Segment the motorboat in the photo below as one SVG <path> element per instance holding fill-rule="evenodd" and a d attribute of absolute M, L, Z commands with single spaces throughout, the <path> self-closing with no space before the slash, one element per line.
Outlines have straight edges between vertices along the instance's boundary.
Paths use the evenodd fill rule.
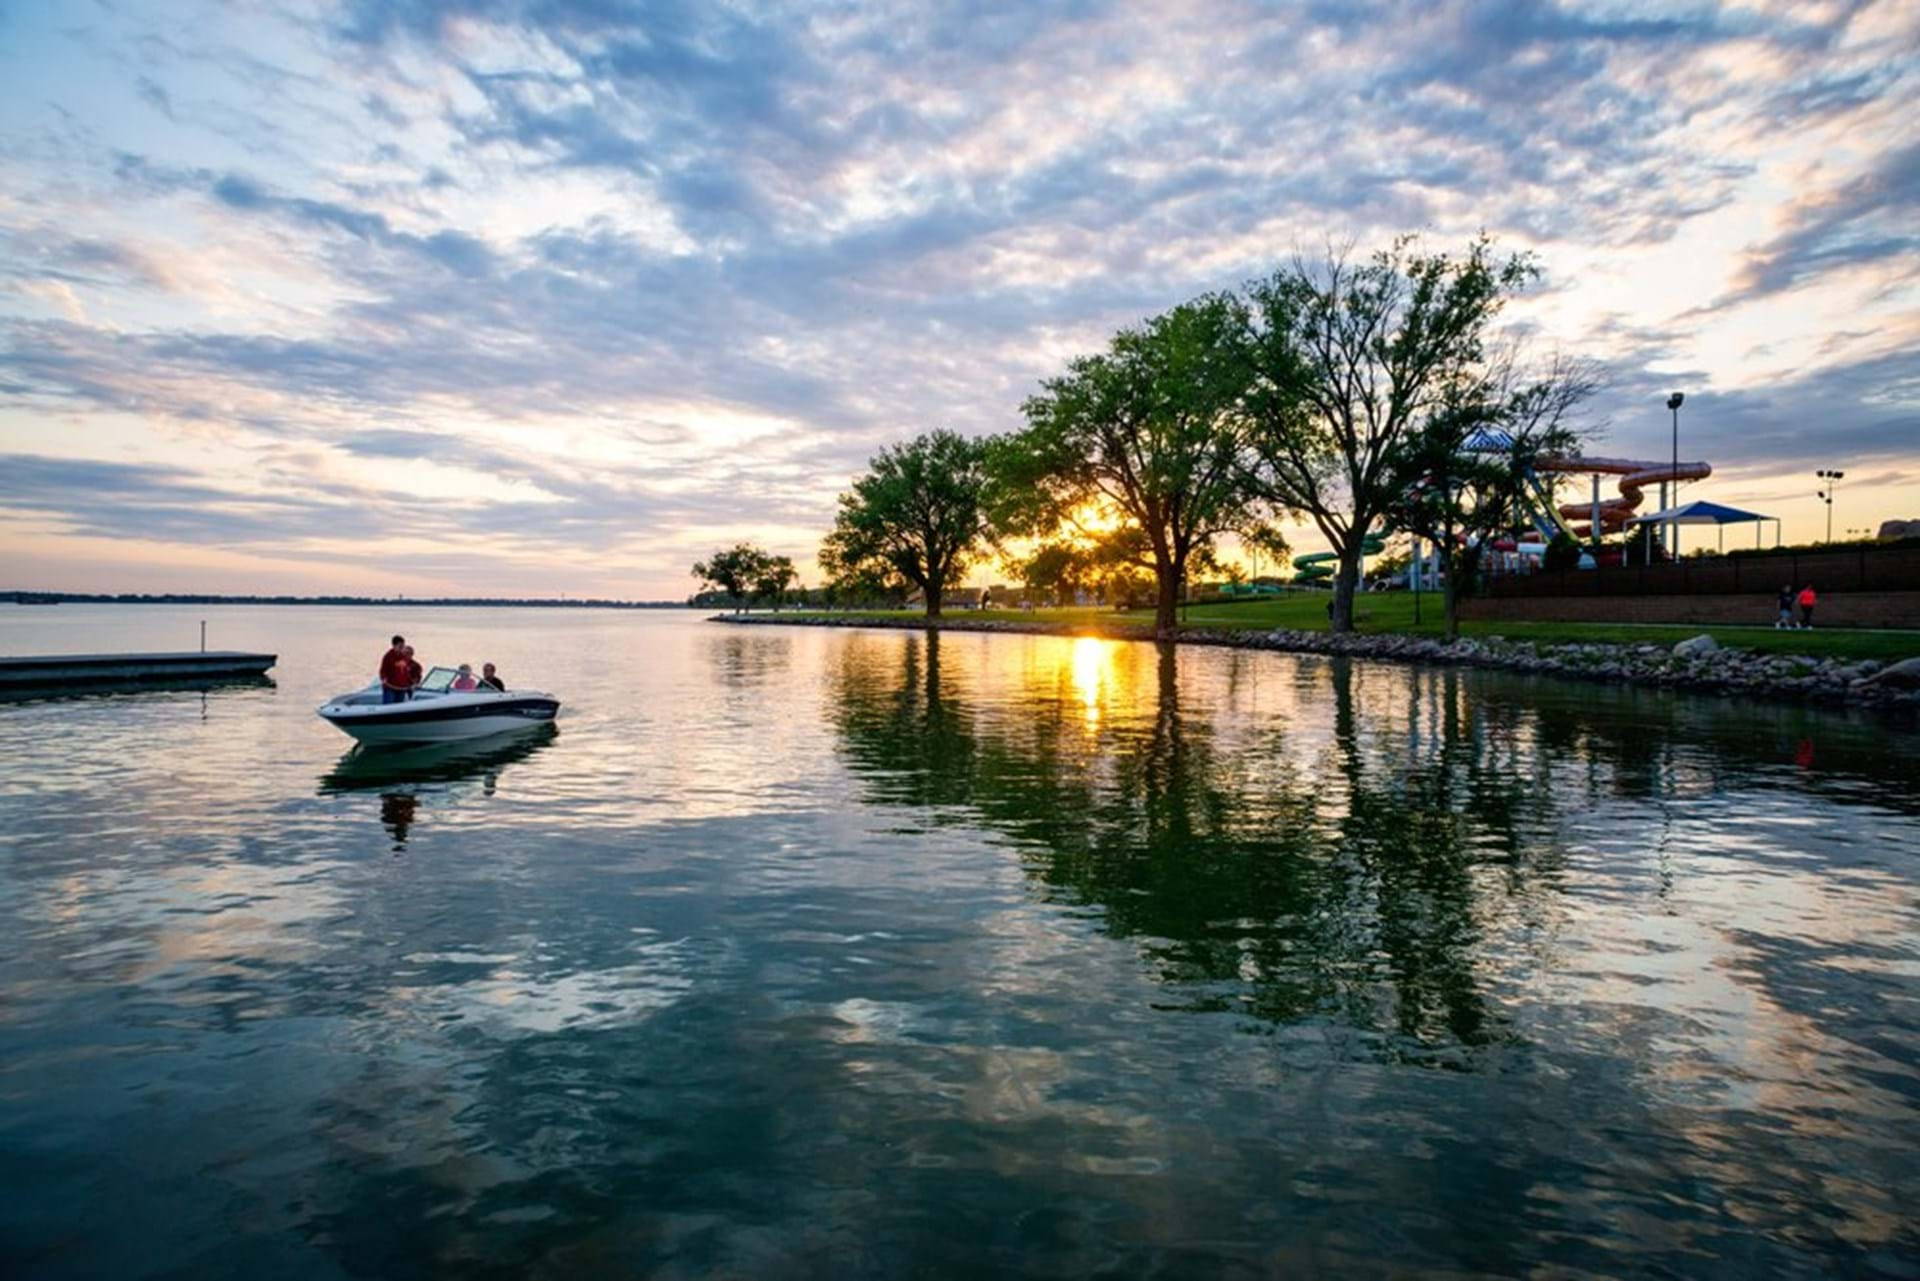
<path fill-rule="evenodd" d="M 411 744 L 447 742 L 509 733 L 553 722 L 560 702 L 547 692 L 524 690 L 500 691 L 484 686 L 459 691 L 452 687 L 459 673 L 453 668 L 433 667 L 406 701 L 386 703 L 378 680 L 363 689 L 334 696 L 317 709 L 317 715 L 363 744 Z"/>

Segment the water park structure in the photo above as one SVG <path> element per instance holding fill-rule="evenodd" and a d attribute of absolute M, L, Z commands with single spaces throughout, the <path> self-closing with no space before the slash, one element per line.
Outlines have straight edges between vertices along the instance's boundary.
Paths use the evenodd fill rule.
<path fill-rule="evenodd" d="M 1308 584 L 1330 582 L 1335 572 L 1335 565 L 1339 558 L 1338 552 L 1326 551 L 1296 557 L 1292 559 L 1296 570 L 1293 581 L 1297 584 Z M 1362 556 L 1374 556 L 1383 552 L 1385 546 L 1383 536 L 1370 532 L 1362 543 Z"/>
<path fill-rule="evenodd" d="M 1574 455 L 1541 457 L 1529 467 L 1523 478 L 1527 502 L 1518 526 L 1507 536 L 1492 540 L 1487 546 L 1516 568 L 1529 557 L 1540 558 L 1553 538 L 1561 534 L 1585 545 L 1580 562 L 1581 569 L 1623 562 L 1624 548 L 1599 546 L 1603 536 L 1620 533 L 1634 522 L 1649 489 L 1658 486 L 1656 516 L 1665 512 L 1680 483 L 1705 479 L 1713 473 L 1706 461 L 1657 461 Z M 1294 582 L 1299 585 L 1329 585 L 1338 554 L 1328 551 L 1296 557 Z M 1648 533 L 1647 560 L 1672 560 L 1678 556 L 1678 525 L 1642 519 Z M 1502 452 L 1512 447 L 1512 439 L 1499 432 L 1486 432 L 1468 441 L 1467 450 L 1480 453 Z M 1590 479 L 1591 493 L 1586 501 L 1562 501 L 1556 491 L 1561 480 L 1584 476 Z M 1430 565 L 1417 538 L 1409 583 L 1417 588 L 1423 574 L 1438 575 L 1437 555 Z M 1362 549 L 1365 556 L 1381 554 L 1391 529 L 1370 533 Z M 1617 495 L 1603 495 L 1603 479 L 1616 476 Z M 1489 567 L 1502 568 L 1498 558 Z"/>
<path fill-rule="evenodd" d="M 1680 482 L 1705 479 L 1712 474 L 1711 465 L 1701 460 L 1675 463 L 1599 457 L 1559 457 L 1539 460 L 1535 472 L 1556 476 L 1590 476 L 1592 488 L 1590 501 L 1553 504 L 1552 482 L 1538 481 L 1542 513 L 1551 513 L 1553 525 L 1579 539 L 1593 542 L 1604 534 L 1622 531 L 1638 510 L 1648 487 L 1660 485 L 1659 510 L 1669 507 L 1669 484 L 1676 490 Z M 1602 476 L 1617 476 L 1618 497 L 1602 498 Z M 1669 555 L 1678 554 L 1671 534 L 1663 543 Z"/>

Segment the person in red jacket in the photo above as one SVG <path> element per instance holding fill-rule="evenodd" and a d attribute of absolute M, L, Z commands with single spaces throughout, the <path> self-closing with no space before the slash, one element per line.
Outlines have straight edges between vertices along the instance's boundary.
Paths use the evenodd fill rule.
<path fill-rule="evenodd" d="M 382 687 L 383 705 L 405 701 L 409 698 L 414 681 L 411 672 L 411 664 L 403 636 L 394 635 L 389 649 L 383 656 L 379 665 L 379 679 Z"/>
<path fill-rule="evenodd" d="M 1810 583 L 1800 591 L 1797 600 L 1801 614 L 1800 628 L 1810 628 L 1817 600 L 1814 587 Z"/>
<path fill-rule="evenodd" d="M 407 662 L 408 674 L 408 690 L 407 697 L 411 698 L 412 693 L 422 682 L 424 674 L 424 668 L 414 658 L 414 648 L 410 645 L 405 645 L 402 650 Z"/>

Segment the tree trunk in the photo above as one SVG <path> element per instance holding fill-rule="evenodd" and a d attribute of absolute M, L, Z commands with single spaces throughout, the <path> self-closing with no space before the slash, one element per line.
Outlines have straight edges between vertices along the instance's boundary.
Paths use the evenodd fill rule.
<path fill-rule="evenodd" d="M 1157 584 L 1155 630 L 1159 636 L 1172 636 L 1177 630 L 1178 591 L 1181 577 L 1178 566 L 1159 561 L 1155 567 Z"/>
<path fill-rule="evenodd" d="M 942 615 L 942 600 L 944 593 L 944 579 L 939 576 L 930 576 L 923 589 L 925 596 L 925 617 L 929 620 L 939 619 Z"/>
<path fill-rule="evenodd" d="M 1363 557 L 1361 552 L 1366 536 L 1363 529 L 1356 528 L 1349 536 L 1347 545 L 1341 549 L 1339 568 L 1334 581 L 1330 629 L 1338 634 L 1353 631 L 1354 598 L 1358 583 Z"/>
<path fill-rule="evenodd" d="M 1449 557 L 1448 571 L 1443 587 L 1445 638 L 1449 643 L 1456 640 L 1459 634 L 1457 567 Z"/>

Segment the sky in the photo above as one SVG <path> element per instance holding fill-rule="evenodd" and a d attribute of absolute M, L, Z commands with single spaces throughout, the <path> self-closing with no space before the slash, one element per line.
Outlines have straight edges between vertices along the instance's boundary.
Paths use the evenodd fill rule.
<path fill-rule="evenodd" d="M 743 537 L 794 556 L 808 582 L 837 494 L 881 446 L 939 426 L 975 434 L 1013 429 L 1039 382 L 1116 330 L 1205 290 L 1234 287 L 1332 243 L 1367 251 L 1404 232 L 1453 248 L 1483 229 L 1545 270 L 1506 319 L 1535 348 L 1591 357 L 1607 372 L 1589 452 L 1659 459 L 1670 451 L 1667 393 L 1684 391 L 1680 452 L 1715 469 L 1686 493 L 1779 515 L 1789 541 L 1824 536 L 1815 468 L 1842 468 L 1833 532 L 1920 516 L 1920 4 L 1369 3 L 747 4 L 597 0 L 250 0 L 197 4 L 0 0 L 0 589 L 684 597 L 692 560 Z"/>

